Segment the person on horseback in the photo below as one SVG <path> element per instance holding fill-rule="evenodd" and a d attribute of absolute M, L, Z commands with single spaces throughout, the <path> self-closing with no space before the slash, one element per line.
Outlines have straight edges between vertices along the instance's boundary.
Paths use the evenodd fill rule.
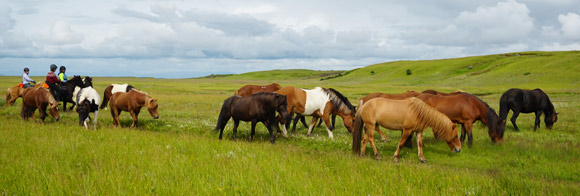
<path fill-rule="evenodd" d="M 48 84 L 50 88 L 51 89 L 55 92 L 54 97 L 57 100 L 61 100 L 62 90 L 59 85 L 56 84 L 58 83 L 62 83 L 62 82 L 57 76 L 55 73 L 57 67 L 55 64 L 51 64 L 50 66 L 50 70 L 47 74 L 46 79 L 46 84 Z"/>
<path fill-rule="evenodd" d="M 65 72 L 66 72 L 66 67 L 64 66 L 60 66 L 59 71 L 58 78 L 63 82 L 67 82 L 68 80 L 67 76 Z"/>
<path fill-rule="evenodd" d="M 29 83 L 35 84 L 37 83 L 28 76 L 29 72 L 29 68 L 25 67 L 27 68 L 24 68 L 24 73 L 22 75 L 22 80 L 23 88 L 25 88 L 34 87 Z"/>

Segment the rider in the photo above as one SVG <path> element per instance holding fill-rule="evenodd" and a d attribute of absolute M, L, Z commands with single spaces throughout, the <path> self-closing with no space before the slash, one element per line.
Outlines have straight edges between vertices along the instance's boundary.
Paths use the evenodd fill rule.
<path fill-rule="evenodd" d="M 60 71 L 58 75 L 58 78 L 63 82 L 67 82 L 68 80 L 67 75 L 65 74 L 66 70 L 66 67 L 64 66 L 60 66 L 59 71 Z"/>
<path fill-rule="evenodd" d="M 30 83 L 35 84 L 37 83 L 28 76 L 29 72 L 29 68 L 25 67 L 27 68 L 24 68 L 24 73 L 22 75 L 22 80 L 23 88 L 33 87 L 32 86 Z"/>
<path fill-rule="evenodd" d="M 51 64 L 50 67 L 50 72 L 47 73 L 46 79 L 46 83 L 49 85 L 50 89 L 51 89 L 55 91 L 55 99 L 60 100 L 60 96 L 62 95 L 62 90 L 59 85 L 56 84 L 58 83 L 62 83 L 59 79 L 54 72 L 56 71 L 57 67 L 55 64 Z"/>

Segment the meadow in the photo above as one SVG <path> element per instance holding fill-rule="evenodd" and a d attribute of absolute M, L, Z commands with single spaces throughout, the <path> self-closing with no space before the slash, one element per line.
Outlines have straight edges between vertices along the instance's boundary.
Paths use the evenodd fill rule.
<path fill-rule="evenodd" d="M 109 83 L 128 83 L 158 99 L 160 118 L 155 121 L 145 110 L 140 113 L 138 128 L 128 129 L 132 121 L 128 113 L 121 113 L 122 128 L 113 128 L 110 110 L 99 111 L 98 130 L 86 130 L 78 124 L 77 112 L 61 112 L 61 120 L 56 122 L 50 117 L 42 124 L 24 121 L 19 117 L 21 98 L 12 106 L 1 106 L 0 114 L 0 195 L 576 195 L 580 190 L 580 135 L 578 129 L 580 114 L 580 51 L 564 52 L 530 52 L 425 61 L 403 61 L 384 63 L 346 71 L 277 70 L 207 78 L 175 79 L 94 77 L 94 88 L 101 93 Z M 505 142 L 497 144 L 492 143 L 483 125 L 476 123 L 473 132 L 474 141 L 472 147 L 463 146 L 461 153 L 453 153 L 444 141 L 434 139 L 431 130 L 426 130 L 424 136 L 426 164 L 417 160 L 417 149 L 403 149 L 398 164 L 391 160 L 400 136 L 400 131 L 386 131 L 389 137 L 387 142 L 375 139 L 382 159 L 374 160 L 368 147 L 366 157 L 356 157 L 351 153 L 352 138 L 338 117 L 333 140 L 329 139 L 324 127 L 315 128 L 312 137 L 306 137 L 306 129 L 300 125 L 288 139 L 279 137 L 274 145 L 270 144 L 268 132 L 262 124 L 258 124 L 254 142 L 249 142 L 249 124 L 241 123 L 238 133 L 238 141 L 232 141 L 232 122 L 225 128 L 223 140 L 218 140 L 218 133 L 213 131 L 222 102 L 244 84 L 268 84 L 273 82 L 305 88 L 320 86 L 335 88 L 349 98 L 354 105 L 357 99 L 371 92 L 398 93 L 408 90 L 434 89 L 445 92 L 463 90 L 476 95 L 498 111 L 500 95 L 509 88 L 543 89 L 550 97 L 559 115 L 553 130 L 547 130 L 543 122 L 540 129 L 533 131 L 534 114 L 521 114 L 517 121 L 521 131 L 515 132 L 510 122 L 506 125 Z M 4 89 L 16 85 L 20 77 L 0 76 L 0 87 Z M 44 77 L 31 77 L 40 82 Z M 5 105 L 4 95 L 0 100 L 0 104 Z M 407 69 L 412 71 L 411 75 L 406 74 Z"/>

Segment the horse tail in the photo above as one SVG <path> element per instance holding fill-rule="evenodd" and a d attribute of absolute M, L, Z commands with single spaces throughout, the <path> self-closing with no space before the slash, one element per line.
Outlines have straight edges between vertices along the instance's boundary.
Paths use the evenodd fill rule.
<path fill-rule="evenodd" d="M 360 107 L 355 116 L 354 128 L 353 133 L 353 144 L 352 149 L 354 154 L 356 155 L 360 154 L 361 148 L 362 131 L 364 124 L 363 120 L 362 119 L 362 112 L 363 108 L 361 107 Z"/>
<path fill-rule="evenodd" d="M 503 94 L 502 95 L 500 99 L 499 106 L 500 104 L 499 118 L 506 121 L 509 110 L 508 101 L 508 96 L 507 92 Z"/>
<path fill-rule="evenodd" d="M 6 102 L 7 104 L 10 99 L 11 99 L 11 95 L 10 88 L 8 88 L 6 94 L 6 100 L 5 98 Z"/>
<path fill-rule="evenodd" d="M 105 89 L 103 98 L 102 102 L 100 106 L 100 109 L 104 109 L 107 105 L 110 98 L 107 94 L 107 93 L 108 90 L 112 90 L 112 85 L 110 85 Z"/>
<path fill-rule="evenodd" d="M 233 103 L 235 95 L 231 97 L 227 98 L 224 102 L 221 109 L 216 126 L 214 130 L 214 131 L 218 131 L 223 129 L 225 127 L 231 116 L 230 112 L 231 104 Z"/>

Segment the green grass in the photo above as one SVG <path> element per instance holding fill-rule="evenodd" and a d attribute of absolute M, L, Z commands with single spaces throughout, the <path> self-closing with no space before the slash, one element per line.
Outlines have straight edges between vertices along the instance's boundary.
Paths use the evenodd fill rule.
<path fill-rule="evenodd" d="M 580 89 L 578 85 L 580 56 L 578 52 L 532 52 L 518 55 L 510 54 L 427 61 L 403 61 L 374 65 L 350 71 L 341 77 L 323 81 L 319 79 L 339 72 L 296 70 L 276 70 L 213 78 L 187 79 L 116 78 L 94 78 L 94 87 L 100 92 L 110 83 L 129 83 L 159 99 L 160 119 L 154 121 L 146 111 L 141 112 L 138 129 L 129 129 L 131 120 L 127 112 L 121 115 L 122 128 L 114 128 L 108 109 L 99 113 L 98 130 L 86 130 L 78 125 L 78 115 L 73 112 L 61 113 L 62 121 L 56 122 L 49 116 L 43 125 L 22 121 L 19 116 L 21 99 L 13 106 L 0 108 L 0 195 L 242 195 L 527 195 L 576 195 L 580 190 L 580 160 L 578 122 L 580 115 Z M 474 127 L 474 143 L 472 148 L 464 147 L 461 153 L 454 154 L 443 141 L 435 140 L 431 132 L 426 130 L 424 137 L 426 164 L 418 162 L 416 149 L 402 149 L 400 163 L 393 163 L 391 158 L 401 134 L 397 131 L 386 131 L 390 141 L 375 140 L 382 160 L 372 160 L 370 147 L 365 158 L 354 157 L 351 152 L 351 139 L 339 117 L 334 140 L 329 140 L 324 127 L 316 128 L 312 137 L 306 137 L 302 125 L 289 139 L 279 138 L 274 145 L 268 143 L 268 133 L 262 124 L 258 125 L 255 142 L 249 142 L 249 124 L 241 123 L 238 134 L 239 141 L 231 141 L 232 122 L 226 127 L 223 140 L 218 140 L 218 133 L 213 131 L 222 101 L 244 84 L 266 84 L 272 82 L 306 88 L 321 86 L 336 88 L 353 101 L 371 92 L 387 92 L 394 93 L 410 90 L 436 89 L 446 91 L 462 89 L 478 95 L 497 111 L 500 94 L 511 87 L 530 88 L 541 88 L 547 91 L 560 116 L 552 131 L 543 127 L 533 132 L 533 114 L 521 114 L 517 121 L 521 131 L 516 133 L 508 122 L 504 144 L 492 144 L 485 128 L 477 123 Z M 0 77 L 0 85 L 3 89 L 15 85 L 19 77 Z M 413 74 L 407 77 L 405 70 L 411 68 Z M 0 104 L 6 102 L 2 96 Z"/>

